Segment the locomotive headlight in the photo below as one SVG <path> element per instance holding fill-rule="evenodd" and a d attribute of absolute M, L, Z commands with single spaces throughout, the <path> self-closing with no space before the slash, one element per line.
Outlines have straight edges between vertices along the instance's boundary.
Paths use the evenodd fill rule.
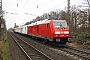
<path fill-rule="evenodd" d="M 55 32 L 55 34 L 60 34 L 60 32 Z"/>
<path fill-rule="evenodd" d="M 69 34 L 69 31 L 64 31 L 64 34 Z"/>

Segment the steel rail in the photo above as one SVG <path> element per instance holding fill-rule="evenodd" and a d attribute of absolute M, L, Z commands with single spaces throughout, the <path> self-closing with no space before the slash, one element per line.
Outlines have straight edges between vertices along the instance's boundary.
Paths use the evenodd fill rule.
<path fill-rule="evenodd" d="M 69 47 L 65 48 L 59 49 L 73 55 L 75 55 L 84 59 L 89 60 L 90 60 L 90 56 L 89 53 L 84 52 L 79 50 L 80 49 L 70 48 L 72 47 Z"/>
<path fill-rule="evenodd" d="M 26 42 L 24 40 L 19 37 L 15 35 L 13 35 L 22 41 L 26 44 L 31 47 L 44 56 L 46 57 L 44 58 L 47 58 L 49 60 L 54 60 L 48 56 L 37 49 L 33 46 Z M 25 52 L 25 53 L 27 56 L 29 60 L 30 58 L 32 60 L 30 56 L 29 58 L 29 55 L 27 55 L 28 53 Z M 19 43 L 18 42 L 18 44 L 19 44 Z M 22 47 L 22 49 L 23 49 L 23 48 Z"/>
<path fill-rule="evenodd" d="M 66 46 L 66 47 L 77 51 L 82 52 L 86 54 L 89 54 L 90 56 L 90 51 L 84 50 L 85 49 L 80 49 L 70 46 Z"/>
<path fill-rule="evenodd" d="M 32 60 L 30 56 L 28 54 L 20 45 L 15 39 L 12 35 L 11 36 L 16 43 L 26 56 L 28 60 Z"/>

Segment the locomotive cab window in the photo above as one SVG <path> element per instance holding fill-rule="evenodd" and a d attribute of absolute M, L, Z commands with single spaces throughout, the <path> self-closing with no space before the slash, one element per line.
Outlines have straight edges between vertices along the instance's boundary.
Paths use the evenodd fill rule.
<path fill-rule="evenodd" d="M 48 28 L 50 28 L 50 24 L 48 22 L 47 27 Z"/>
<path fill-rule="evenodd" d="M 61 27 L 67 27 L 66 22 L 52 22 L 54 23 L 54 27 L 58 27 L 56 28 Z"/>

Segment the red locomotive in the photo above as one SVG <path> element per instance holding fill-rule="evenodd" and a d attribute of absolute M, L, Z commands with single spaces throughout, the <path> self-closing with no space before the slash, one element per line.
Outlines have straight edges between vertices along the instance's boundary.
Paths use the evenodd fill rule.
<path fill-rule="evenodd" d="M 30 36 L 34 38 L 39 39 L 46 43 L 52 43 L 56 45 L 64 45 L 71 40 L 70 34 L 70 30 L 68 26 L 66 21 L 64 20 L 41 20 L 43 21 L 39 21 L 31 24 L 23 27 L 24 26 L 17 28 L 15 28 L 15 32 L 16 32 Z"/>

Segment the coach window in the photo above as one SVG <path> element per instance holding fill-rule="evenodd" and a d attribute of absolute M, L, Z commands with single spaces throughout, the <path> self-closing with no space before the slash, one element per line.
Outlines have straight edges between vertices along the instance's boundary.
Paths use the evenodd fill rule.
<path fill-rule="evenodd" d="M 48 22 L 47 27 L 48 28 L 50 28 L 50 24 Z"/>

